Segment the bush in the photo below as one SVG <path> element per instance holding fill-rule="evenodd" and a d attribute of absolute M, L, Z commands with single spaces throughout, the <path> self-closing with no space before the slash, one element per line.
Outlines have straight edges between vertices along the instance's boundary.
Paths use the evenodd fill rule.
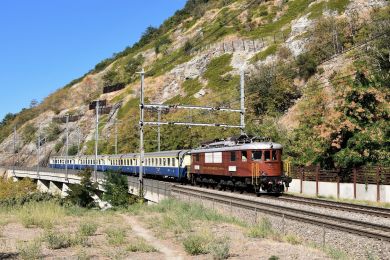
<path fill-rule="evenodd" d="M 229 257 L 229 253 L 230 247 L 229 241 L 227 237 L 223 238 L 216 239 L 210 243 L 209 248 L 209 250 L 213 257 L 213 259 L 219 260 L 226 259 Z"/>
<path fill-rule="evenodd" d="M 94 235 L 97 230 L 97 226 L 98 227 L 96 223 L 89 222 L 85 222 L 85 223 L 80 224 L 79 228 L 79 232 L 82 236 L 86 236 L 86 237 Z"/>
<path fill-rule="evenodd" d="M 298 56 L 296 61 L 298 68 L 299 72 L 299 76 L 300 76 L 306 80 L 311 76 L 315 74 L 317 70 L 317 63 L 313 55 L 309 53 L 303 53 Z"/>
<path fill-rule="evenodd" d="M 57 231 L 55 232 L 49 231 L 45 236 L 45 240 L 48 244 L 48 247 L 51 249 L 56 249 L 67 248 L 71 246 L 72 242 L 72 240 L 69 234 L 61 233 Z"/>
<path fill-rule="evenodd" d="M 73 145 L 69 147 L 68 154 L 70 156 L 74 156 L 78 154 L 78 145 Z"/>
<path fill-rule="evenodd" d="M 62 131 L 58 124 L 57 124 L 53 122 L 44 130 L 44 132 L 47 137 L 47 141 L 50 142 L 57 140 L 60 135 Z"/>
<path fill-rule="evenodd" d="M 106 172 L 105 175 L 105 179 L 103 185 L 105 191 L 103 195 L 103 199 L 108 202 L 113 206 L 119 207 L 121 206 L 125 206 L 129 204 L 129 200 L 128 187 L 127 176 L 117 173 L 110 172 Z"/>
<path fill-rule="evenodd" d="M 18 253 L 18 257 L 20 257 L 20 259 L 32 260 L 33 259 L 39 259 L 41 258 L 42 248 L 42 243 L 41 241 L 37 239 L 26 243 L 18 243 L 17 248 Z"/>
<path fill-rule="evenodd" d="M 90 208 L 95 206 L 95 204 L 94 200 L 91 196 L 95 191 L 97 188 L 97 183 L 93 183 L 91 180 L 91 169 L 86 169 L 81 173 L 81 177 L 82 177 L 80 185 L 71 185 L 69 192 L 68 190 L 68 195 L 67 200 L 72 203 L 78 206 L 83 207 Z"/>
<path fill-rule="evenodd" d="M 20 181 L 16 182 L 15 182 L 11 179 L 0 179 L 0 204 L 2 200 L 12 199 L 18 199 L 24 197 L 33 192 L 36 191 L 36 184 L 33 183 L 31 179 L 27 178 L 24 179 Z"/>
<path fill-rule="evenodd" d="M 209 253 L 208 247 L 209 239 L 207 236 L 203 235 L 195 234 L 191 234 L 184 239 L 183 244 L 185 251 L 191 255 L 196 255 L 205 254 Z"/>

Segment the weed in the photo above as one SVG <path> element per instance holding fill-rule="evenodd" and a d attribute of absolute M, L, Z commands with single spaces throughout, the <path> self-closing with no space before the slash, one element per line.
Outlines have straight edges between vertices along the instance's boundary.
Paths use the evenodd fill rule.
<path fill-rule="evenodd" d="M 277 256 L 273 255 L 272 256 L 267 259 L 269 260 L 277 260 L 281 259 Z"/>
<path fill-rule="evenodd" d="M 97 226 L 98 227 L 96 223 L 89 222 L 85 222 L 85 223 L 80 224 L 79 228 L 79 232 L 82 236 L 86 236 L 86 237 L 94 235 L 97 230 Z"/>
<path fill-rule="evenodd" d="M 65 217 L 65 209 L 57 203 L 53 202 L 49 202 L 39 203 L 36 202 L 32 203 L 26 204 L 18 211 L 18 217 L 22 224 L 26 227 L 35 227 L 48 228 L 52 228 L 55 223 Z"/>
<path fill-rule="evenodd" d="M 41 257 L 42 247 L 42 243 L 41 241 L 37 239 L 26 243 L 18 243 L 17 248 L 18 253 L 20 258 L 23 259 L 29 260 L 34 259 L 38 259 Z"/>
<path fill-rule="evenodd" d="M 126 238 L 126 233 L 124 229 L 116 228 L 110 228 L 105 230 L 106 235 L 108 236 L 108 240 L 109 244 L 114 245 L 120 245 L 124 243 Z"/>
<path fill-rule="evenodd" d="M 219 260 L 226 259 L 229 257 L 230 243 L 229 239 L 227 237 L 215 239 L 210 243 L 209 248 L 209 252 L 212 254 L 213 258 Z"/>
<path fill-rule="evenodd" d="M 273 230 L 271 222 L 266 218 L 262 218 L 260 222 L 256 225 L 250 228 L 249 231 L 248 235 L 249 237 L 258 238 L 263 238 L 275 235 L 275 231 Z"/>
<path fill-rule="evenodd" d="M 130 244 L 126 249 L 126 251 L 133 252 L 146 252 L 144 253 L 153 252 L 157 252 L 157 250 L 152 246 L 146 243 L 146 241 L 142 239 L 138 238 L 138 239 Z"/>
<path fill-rule="evenodd" d="M 210 240 L 208 236 L 199 234 L 191 234 L 185 238 L 183 242 L 183 244 L 185 251 L 191 255 L 196 255 L 205 254 L 209 253 L 208 244 Z"/>
<path fill-rule="evenodd" d="M 57 232 L 53 232 L 51 231 L 47 233 L 44 238 L 47 243 L 48 243 L 48 247 L 51 249 L 57 249 L 66 248 L 70 247 L 72 243 L 70 235 L 68 234 Z"/>
<path fill-rule="evenodd" d="M 297 245 L 302 243 L 302 242 L 297 236 L 290 234 L 289 234 L 285 236 L 284 239 L 287 242 L 293 245 Z"/>
<path fill-rule="evenodd" d="M 330 246 L 328 246 L 323 249 L 327 255 L 331 257 L 333 259 L 339 259 L 341 260 L 348 259 L 348 258 L 347 254 L 343 251 L 337 248 Z"/>

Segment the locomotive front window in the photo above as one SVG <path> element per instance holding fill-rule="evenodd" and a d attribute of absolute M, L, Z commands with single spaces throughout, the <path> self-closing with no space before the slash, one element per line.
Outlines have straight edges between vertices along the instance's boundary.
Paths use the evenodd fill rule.
<path fill-rule="evenodd" d="M 233 161 L 231 162 L 236 161 L 236 152 L 234 151 L 235 152 L 230 152 L 230 161 Z"/>
<path fill-rule="evenodd" d="M 270 161 L 271 159 L 271 155 L 270 151 L 266 151 L 264 152 L 265 156 L 265 161 Z"/>
<path fill-rule="evenodd" d="M 242 151 L 242 156 L 241 157 L 243 158 L 241 158 L 243 162 L 246 162 L 247 160 L 247 151 Z"/>
<path fill-rule="evenodd" d="M 252 160 L 261 160 L 262 158 L 262 151 L 252 151 Z"/>

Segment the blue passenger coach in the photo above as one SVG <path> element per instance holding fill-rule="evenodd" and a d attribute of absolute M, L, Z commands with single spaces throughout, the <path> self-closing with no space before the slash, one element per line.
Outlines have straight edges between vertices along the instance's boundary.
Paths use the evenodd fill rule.
<path fill-rule="evenodd" d="M 190 156 L 186 150 L 175 150 L 173 151 L 165 151 L 161 152 L 145 153 L 144 166 L 144 174 L 151 177 L 173 178 L 174 179 L 181 180 L 187 178 L 187 171 L 191 162 Z M 105 155 L 99 155 L 97 158 L 97 171 L 111 171 L 125 173 L 132 175 L 139 175 L 139 154 L 133 153 L 131 154 Z M 51 157 L 49 166 L 52 168 L 57 168 L 64 169 L 67 163 L 68 169 L 82 170 L 87 168 L 94 169 L 95 165 L 95 156 L 88 155 L 90 156 L 80 155 L 82 156 L 72 156 L 64 157 L 66 156 Z"/>

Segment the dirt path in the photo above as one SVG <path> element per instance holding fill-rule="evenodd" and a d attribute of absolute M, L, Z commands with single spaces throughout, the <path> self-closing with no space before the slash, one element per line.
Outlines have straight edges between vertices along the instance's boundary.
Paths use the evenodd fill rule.
<path fill-rule="evenodd" d="M 166 260 L 167 259 L 176 259 L 174 260 L 184 259 L 184 257 L 182 253 L 165 245 L 164 246 L 164 242 L 155 237 L 150 230 L 144 228 L 138 221 L 135 217 L 128 216 L 123 214 L 120 214 L 131 227 L 135 234 L 144 239 L 160 252 L 165 255 Z"/>

